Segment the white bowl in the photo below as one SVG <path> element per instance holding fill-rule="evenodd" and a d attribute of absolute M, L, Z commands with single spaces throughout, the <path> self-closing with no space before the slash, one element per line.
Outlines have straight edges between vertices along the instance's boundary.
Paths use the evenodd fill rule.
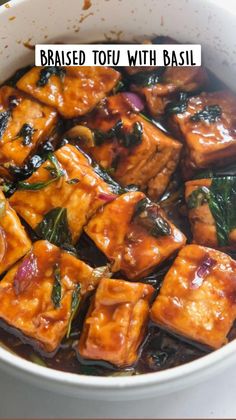
<path fill-rule="evenodd" d="M 210 70 L 235 90 L 236 58 L 236 43 L 235 39 L 236 21 L 236 9 L 234 1 L 222 4 L 212 0 L 122 0 L 92 0 L 92 6 L 87 10 L 83 10 L 83 0 L 13 0 L 6 6 L 0 6 L 0 63 L 0 83 L 20 67 L 33 62 L 33 52 L 24 45 L 51 42 L 80 43 L 113 39 L 128 41 L 140 40 L 161 34 L 168 35 L 181 41 L 202 44 L 205 63 Z M 178 367 L 159 372 L 130 377 L 95 377 L 61 372 L 39 366 L 23 359 L 0 346 L 0 367 L 12 373 L 48 389 L 52 389 L 62 393 L 92 399 L 119 400 L 144 398 L 171 392 L 206 379 L 236 362 L 236 340 L 222 348 L 197 360 Z"/>

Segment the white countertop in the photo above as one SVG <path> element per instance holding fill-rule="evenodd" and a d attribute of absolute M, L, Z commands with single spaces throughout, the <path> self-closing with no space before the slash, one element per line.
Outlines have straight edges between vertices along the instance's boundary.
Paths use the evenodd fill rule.
<path fill-rule="evenodd" d="M 180 392 L 166 396 L 158 397 L 147 400 L 143 400 L 127 402 L 111 402 L 87 401 L 76 398 L 71 398 L 56 394 L 52 392 L 45 391 L 23 382 L 0 371 L 0 418 L 105 418 L 153 418 L 157 419 L 170 418 L 236 418 L 236 366 L 226 371 L 222 374 L 204 383 Z"/>

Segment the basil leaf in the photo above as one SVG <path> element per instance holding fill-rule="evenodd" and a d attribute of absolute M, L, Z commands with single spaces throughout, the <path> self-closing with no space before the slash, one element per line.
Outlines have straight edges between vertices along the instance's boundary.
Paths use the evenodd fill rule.
<path fill-rule="evenodd" d="M 52 75 L 58 76 L 62 81 L 66 73 L 66 71 L 65 69 L 61 67 L 50 66 L 48 67 L 44 67 L 40 72 L 39 80 L 37 82 L 37 87 L 42 87 L 46 86 L 49 80 Z"/>
<path fill-rule="evenodd" d="M 71 237 L 71 233 L 68 225 L 67 214 L 67 209 L 58 207 L 51 210 L 45 215 L 43 219 L 38 225 L 35 230 L 35 231 L 39 238 L 47 240 L 53 244 L 62 247 L 67 245 L 71 243 L 72 238 Z"/>
<path fill-rule="evenodd" d="M 104 141 L 111 139 L 115 137 L 119 139 L 123 136 L 122 135 L 123 124 L 121 120 L 118 120 L 114 126 L 109 130 L 107 132 L 97 129 L 95 129 L 93 130 L 94 138 L 96 146 L 99 146 L 104 143 Z"/>
<path fill-rule="evenodd" d="M 54 305 L 54 308 L 56 308 L 60 307 L 61 301 L 61 277 L 60 268 L 58 264 L 56 264 L 54 268 L 54 282 L 51 295 L 51 298 Z"/>
<path fill-rule="evenodd" d="M 130 82 L 135 85 L 142 87 L 145 87 L 152 86 L 162 81 L 162 75 L 165 69 L 165 68 L 160 67 L 156 69 L 151 71 L 139 72 L 131 76 L 130 77 Z"/>
<path fill-rule="evenodd" d="M 143 128 L 141 123 L 139 122 L 135 122 L 131 133 L 125 133 L 121 142 L 122 142 L 122 145 L 127 148 L 134 147 L 141 143 L 142 142 Z"/>
<path fill-rule="evenodd" d="M 0 140 L 3 135 L 7 127 L 9 119 L 10 119 L 10 111 L 4 111 L 0 113 Z"/>
<path fill-rule="evenodd" d="M 178 100 L 168 103 L 165 108 L 165 113 L 168 115 L 181 114 L 185 112 L 186 112 L 188 104 L 188 94 L 185 92 L 181 92 L 180 91 Z"/>
<path fill-rule="evenodd" d="M 51 153 L 48 154 L 48 159 L 52 164 L 52 166 L 47 166 L 43 168 L 48 171 L 49 171 L 53 178 L 47 181 L 46 181 L 34 183 L 30 183 L 22 181 L 18 182 L 18 189 L 23 190 L 30 190 L 35 191 L 40 190 L 46 187 L 52 183 L 58 180 L 63 176 L 65 175 L 64 170 L 62 170 L 57 159 L 55 155 Z"/>
<path fill-rule="evenodd" d="M 120 186 L 115 180 L 113 180 L 106 170 L 101 168 L 98 164 L 93 164 L 93 168 L 96 173 L 110 186 L 113 193 L 119 195 L 123 194 L 130 191 L 137 191 L 138 189 L 138 187 L 134 185 L 129 185 L 125 187 Z"/>
<path fill-rule="evenodd" d="M 22 144 L 25 145 L 30 145 L 32 142 L 32 137 L 34 133 L 36 130 L 29 124 L 25 123 L 23 125 L 15 138 L 16 139 L 20 138 L 21 136 L 23 139 Z"/>
<path fill-rule="evenodd" d="M 214 218 L 216 223 L 217 234 L 218 240 L 220 246 L 224 246 L 228 245 L 229 241 L 229 235 L 232 230 L 236 227 L 236 212 L 235 208 L 236 198 L 236 177 L 223 177 L 221 178 L 213 178 L 210 190 L 211 194 L 209 202 L 209 207 Z"/>
<path fill-rule="evenodd" d="M 210 196 L 210 190 L 206 187 L 203 186 L 203 187 L 198 188 L 192 192 L 189 196 L 187 200 L 187 206 L 190 210 L 200 206 L 204 204 L 204 203 L 208 203 Z"/>
<path fill-rule="evenodd" d="M 236 177 L 230 177 L 213 178 L 210 188 L 202 187 L 192 192 L 188 199 L 187 204 L 188 208 L 192 209 L 201 205 L 207 202 L 212 215 L 215 221 L 218 241 L 220 246 L 227 246 L 229 242 L 229 234 L 236 226 L 236 212 L 235 208 L 236 196 Z"/>
<path fill-rule="evenodd" d="M 125 132 L 122 121 L 120 119 L 109 131 L 105 132 L 97 129 L 93 130 L 95 142 L 96 145 L 99 146 L 104 143 L 104 141 L 114 138 L 117 138 L 121 145 L 127 148 L 133 147 L 141 143 L 142 140 L 143 130 L 142 124 L 140 122 L 136 122 L 133 124 L 132 131 L 130 132 Z"/>
<path fill-rule="evenodd" d="M 69 338 L 70 335 L 72 322 L 77 311 L 79 307 L 81 300 L 81 296 L 80 292 L 81 290 L 81 286 L 79 283 L 74 290 L 72 294 L 71 307 L 71 314 L 69 320 L 68 327 L 67 331 L 66 338 Z"/>
<path fill-rule="evenodd" d="M 220 107 L 217 105 L 208 105 L 210 106 L 205 106 L 202 110 L 196 113 L 192 116 L 190 118 L 191 121 L 194 122 L 205 121 L 209 123 L 213 123 L 217 121 L 221 116 L 222 115 L 222 111 Z"/>
<path fill-rule="evenodd" d="M 141 226 L 145 228 L 149 234 L 155 237 L 165 236 L 169 236 L 171 233 L 171 228 L 169 224 L 162 216 L 158 214 L 158 207 L 148 199 L 144 198 L 137 203 L 134 210 L 133 219 L 137 223 Z"/>

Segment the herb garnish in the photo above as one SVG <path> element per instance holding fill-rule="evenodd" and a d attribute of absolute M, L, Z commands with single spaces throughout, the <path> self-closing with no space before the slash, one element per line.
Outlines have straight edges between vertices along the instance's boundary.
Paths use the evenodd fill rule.
<path fill-rule="evenodd" d="M 51 295 L 51 298 L 54 305 L 54 308 L 56 308 L 60 307 L 61 299 L 61 275 L 60 268 L 58 264 L 56 264 L 54 268 L 54 282 Z"/>
<path fill-rule="evenodd" d="M 30 183 L 22 181 L 21 180 L 18 184 L 18 189 L 23 190 L 30 190 L 35 191 L 40 190 L 46 187 L 52 183 L 59 180 L 65 174 L 63 169 L 61 169 L 60 165 L 55 155 L 49 152 L 48 156 L 48 160 L 51 162 L 52 166 L 47 166 L 43 168 L 48 171 L 51 174 L 52 178 L 47 181 L 40 182 L 34 183 Z"/>
<path fill-rule="evenodd" d="M 168 103 L 165 108 L 165 112 L 167 115 L 180 114 L 186 112 L 188 104 L 188 94 L 185 92 L 180 92 L 179 95 L 179 99 L 175 101 Z"/>
<path fill-rule="evenodd" d="M 105 132 L 101 130 L 96 129 L 93 131 L 94 133 L 95 144 L 98 146 L 102 144 L 103 142 L 112 138 L 116 137 L 120 143 L 122 145 L 127 148 L 134 147 L 141 143 L 142 140 L 143 130 L 142 124 L 138 121 L 133 124 L 132 131 L 130 132 L 126 132 L 123 127 L 123 123 L 120 119 L 109 131 Z"/>
<path fill-rule="evenodd" d="M 23 125 L 15 138 L 16 139 L 20 138 L 21 136 L 23 139 L 22 144 L 26 146 L 31 144 L 33 135 L 36 130 L 29 124 L 25 123 Z"/>
<path fill-rule="evenodd" d="M 162 216 L 158 214 L 158 206 L 153 203 L 148 199 L 144 198 L 136 204 L 134 212 L 133 219 L 146 229 L 149 233 L 151 235 L 155 237 L 165 236 L 169 236 L 171 233 L 171 229 L 169 224 Z"/>
<path fill-rule="evenodd" d="M 222 115 L 222 111 L 220 107 L 217 105 L 208 105 L 210 106 L 205 106 L 202 110 L 196 113 L 192 116 L 190 118 L 191 121 L 194 122 L 205 121 L 209 123 L 213 123 L 217 121 L 221 116 Z"/>
<path fill-rule="evenodd" d="M 154 85 L 161 82 L 163 71 L 164 73 L 165 68 L 161 67 L 160 67 L 156 69 L 155 70 L 143 72 L 139 72 L 131 76 L 130 77 L 130 82 L 135 85 L 143 87 L 146 87 Z"/>
<path fill-rule="evenodd" d="M 68 327 L 67 331 L 66 338 L 69 338 L 70 335 L 72 322 L 77 311 L 79 307 L 81 300 L 81 295 L 80 293 L 81 289 L 81 285 L 79 284 L 77 284 L 72 294 L 71 305 L 71 314 L 69 320 Z"/>
<path fill-rule="evenodd" d="M 0 140 L 5 131 L 7 127 L 8 122 L 11 114 L 10 115 L 10 111 L 4 111 L 0 113 Z"/>
<path fill-rule="evenodd" d="M 193 191 L 192 192 L 188 198 L 187 203 L 188 209 L 192 209 L 200 206 L 204 204 L 204 203 L 208 203 L 210 196 L 210 192 L 208 188 L 203 186 L 198 188 Z"/>
<path fill-rule="evenodd" d="M 119 195 L 132 191 L 137 191 L 138 189 L 139 188 L 135 185 L 129 185 L 125 187 L 123 187 L 116 182 L 109 174 L 106 170 L 102 168 L 97 164 L 93 164 L 93 168 L 96 173 L 110 186 L 113 193 Z"/>
<path fill-rule="evenodd" d="M 202 188 L 195 190 L 189 197 L 187 203 L 188 207 L 191 208 L 197 207 L 201 205 L 203 200 L 208 203 L 211 212 L 216 224 L 218 242 L 220 246 L 224 246 L 228 245 L 229 241 L 229 235 L 232 230 L 236 227 L 236 213 L 235 209 L 236 191 L 236 177 L 227 176 L 229 177 L 213 178 L 212 181 L 210 188 L 209 186 L 208 193 L 204 192 L 204 198 L 202 192 Z M 198 199 L 198 195 L 203 198 Z"/>
<path fill-rule="evenodd" d="M 46 86 L 49 80 L 52 75 L 58 76 L 62 81 L 66 73 L 66 71 L 64 68 L 60 67 L 53 66 L 49 66 L 42 69 L 41 68 L 39 79 L 37 82 L 37 86 L 39 87 L 43 87 Z"/>
<path fill-rule="evenodd" d="M 51 210 L 45 215 L 43 219 L 38 225 L 35 230 L 35 231 L 39 238 L 47 240 L 53 244 L 62 247 L 66 247 L 66 245 L 71 243 L 71 234 L 68 223 L 67 214 L 67 209 L 58 207 Z"/>

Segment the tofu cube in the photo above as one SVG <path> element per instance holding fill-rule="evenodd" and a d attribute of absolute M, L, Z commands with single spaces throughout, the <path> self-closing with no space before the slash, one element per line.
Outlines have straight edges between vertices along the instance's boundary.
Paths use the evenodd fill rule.
<path fill-rule="evenodd" d="M 67 216 L 69 228 L 72 236 L 72 242 L 75 243 L 79 237 L 83 227 L 98 208 L 104 204 L 104 197 L 112 195 L 111 188 L 95 173 L 88 160 L 81 152 L 71 145 L 66 145 L 56 151 L 54 155 L 57 160 L 62 176 L 58 178 L 54 176 L 49 172 L 52 165 L 48 160 L 27 180 L 23 184 L 10 198 L 10 202 L 12 206 L 21 217 L 35 230 L 39 224 L 52 209 L 59 208 L 63 208 L 67 209 Z M 39 183 L 43 183 L 42 188 L 38 189 L 33 187 Z"/>
<path fill-rule="evenodd" d="M 3 194 L 0 190 L 0 275 L 4 272 L 15 263 L 20 259 L 28 252 L 31 247 L 31 242 L 26 233 L 24 228 L 21 223 L 19 218 L 16 213 L 11 207 Z"/>
<path fill-rule="evenodd" d="M 80 300 L 85 294 L 96 286 L 98 280 L 96 276 L 93 276 L 93 270 L 83 262 L 46 241 L 39 241 L 34 243 L 32 248 L 28 255 L 20 262 L 15 265 L 5 276 L 0 283 L 0 318 L 5 324 L 5 328 L 10 329 L 37 349 L 53 355 L 58 348 L 62 339 L 66 334 L 73 316 L 72 299 Z"/>
<path fill-rule="evenodd" d="M 31 95 L 35 98 L 46 104 L 54 107 L 65 118 L 74 118 L 85 114 L 91 111 L 97 104 L 103 98 L 115 87 L 120 78 L 119 72 L 109 67 L 95 67 L 80 66 L 76 67 L 68 67 L 64 68 L 56 67 L 50 69 L 41 67 L 34 67 L 28 72 L 18 81 L 17 86 L 19 89 Z"/>
<path fill-rule="evenodd" d="M 57 112 L 50 107 L 46 106 L 31 98 L 18 90 L 8 86 L 2 86 L 0 89 L 0 165 L 9 165 L 9 164 L 21 166 L 38 145 L 45 140 L 56 124 L 57 120 Z"/>
<path fill-rule="evenodd" d="M 103 278 L 100 282 L 84 323 L 81 337 L 77 349 L 80 355 L 88 359 L 107 361 L 117 366 L 122 367 L 133 365 L 137 359 L 139 347 L 144 337 L 149 313 L 149 304 L 154 290 L 152 286 L 140 283 L 130 283 L 126 281 L 113 279 Z"/>
<path fill-rule="evenodd" d="M 142 192 L 130 192 L 120 196 L 100 209 L 90 220 L 88 224 L 84 229 L 87 234 L 112 263 L 112 269 L 115 273 L 120 270 L 130 279 L 136 279 L 141 278 L 153 271 L 158 265 L 168 258 L 178 250 L 185 244 L 186 240 L 185 236 L 166 218 L 165 214 L 158 205 L 152 203 L 143 209 L 136 218 L 137 209 L 147 200 Z M 156 225 L 156 224 L 163 223 L 167 231 L 155 231 Z"/>
<path fill-rule="evenodd" d="M 118 94 L 107 99 L 106 107 L 107 117 L 101 108 L 85 120 L 85 123 L 90 129 L 95 130 L 95 146 L 86 149 L 91 156 L 104 168 L 112 171 L 112 177 L 116 180 L 123 186 L 134 184 L 138 186 L 147 193 L 150 198 L 155 199 L 159 198 L 164 192 L 179 161 L 182 146 L 180 142 L 176 141 L 139 114 L 133 112 L 123 94 Z M 121 121 L 123 134 L 121 136 L 115 133 L 113 135 L 96 145 L 96 130 L 106 133 L 113 128 Z M 126 144 L 128 135 L 129 137 L 138 126 L 141 130 L 140 136 L 137 136 L 130 145 Z"/>
<path fill-rule="evenodd" d="M 132 90 L 142 95 L 146 100 L 148 108 L 152 116 L 157 117 L 163 114 L 165 110 L 165 107 L 170 100 L 172 96 L 179 92 L 193 92 L 205 85 L 208 79 L 206 71 L 203 67 L 167 67 L 162 75 L 160 75 L 160 79 L 157 84 L 146 86 L 141 86 L 134 84 L 130 85 Z"/>
<path fill-rule="evenodd" d="M 233 202 L 234 199 L 230 197 L 226 197 L 225 208 L 221 205 L 223 204 L 222 198 L 225 197 L 224 192 L 224 186 L 226 191 L 229 187 L 233 193 L 232 181 L 236 187 L 236 177 L 222 177 L 224 178 L 204 179 L 198 179 L 186 182 L 185 185 L 185 197 L 188 209 L 188 215 L 191 227 L 194 242 L 201 245 L 217 248 L 236 249 L 236 225 L 234 211 L 232 213 L 229 205 L 234 206 Z M 225 221 L 215 220 L 215 216 L 212 212 L 209 203 L 211 193 L 212 185 L 219 181 L 220 183 L 220 193 L 221 197 L 216 196 L 214 200 L 216 200 L 222 209 L 222 218 Z M 232 223 L 229 218 L 233 218 Z"/>
<path fill-rule="evenodd" d="M 164 279 L 160 292 L 155 301 L 151 309 L 151 319 L 162 328 L 182 336 L 186 339 L 190 339 L 214 349 L 216 349 L 227 343 L 227 336 L 236 318 L 236 261 L 230 258 L 228 255 L 216 250 L 196 245 L 188 245 L 182 249 Z"/>
<path fill-rule="evenodd" d="M 203 93 L 198 96 L 193 97 L 188 100 L 187 107 L 185 112 L 173 115 L 172 120 L 173 124 L 177 127 L 186 143 L 187 150 L 185 164 L 192 169 L 205 168 L 215 165 L 225 165 L 226 162 L 235 160 L 236 146 L 235 118 L 236 110 L 236 98 L 230 91 L 219 91 L 217 92 Z"/>

